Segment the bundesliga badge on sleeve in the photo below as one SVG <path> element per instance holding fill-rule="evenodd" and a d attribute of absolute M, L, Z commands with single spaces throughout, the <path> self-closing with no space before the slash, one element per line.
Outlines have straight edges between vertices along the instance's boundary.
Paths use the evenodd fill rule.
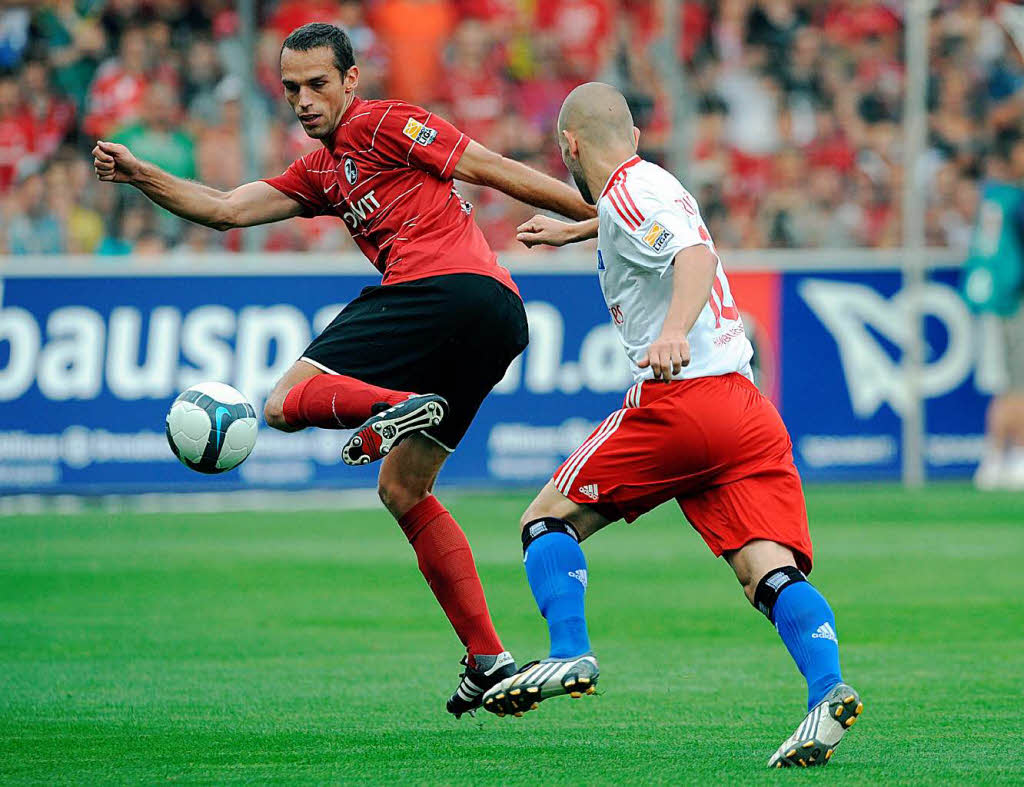
<path fill-rule="evenodd" d="M 431 144 L 437 137 L 437 130 L 429 127 L 410 117 L 407 122 L 402 133 L 419 144 L 425 146 Z"/>
<path fill-rule="evenodd" d="M 644 243 L 656 252 L 660 252 L 673 237 L 673 233 L 656 222 L 652 222 L 651 226 L 645 233 L 643 239 Z"/>

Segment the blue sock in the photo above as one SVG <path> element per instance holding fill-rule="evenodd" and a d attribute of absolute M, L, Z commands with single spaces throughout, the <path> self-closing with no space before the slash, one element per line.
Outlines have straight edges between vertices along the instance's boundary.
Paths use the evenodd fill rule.
<path fill-rule="evenodd" d="M 551 644 L 550 658 L 566 658 L 581 655 L 590 651 L 584 612 L 584 599 L 587 580 L 586 560 L 578 542 L 565 532 L 546 532 L 531 542 L 527 548 L 524 560 L 528 581 L 537 604 L 548 624 Z"/>
<path fill-rule="evenodd" d="M 808 710 L 817 704 L 834 685 L 842 680 L 839 659 L 839 649 L 834 615 L 826 600 L 810 583 L 802 581 L 784 586 L 774 603 L 773 614 L 775 627 L 808 685 Z"/>

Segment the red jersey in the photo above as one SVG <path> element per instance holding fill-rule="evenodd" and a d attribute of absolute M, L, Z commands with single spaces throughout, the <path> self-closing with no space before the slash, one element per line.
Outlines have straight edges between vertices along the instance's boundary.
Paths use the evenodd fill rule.
<path fill-rule="evenodd" d="M 446 121 L 421 108 L 400 101 L 355 99 L 343 115 L 331 141 L 325 141 L 325 146 L 294 161 L 282 175 L 265 181 L 303 206 L 303 216 L 332 215 L 342 218 L 360 249 L 383 275 L 383 284 L 392 284 L 445 274 L 470 273 L 488 276 L 517 291 L 507 270 L 501 267 L 473 218 L 473 207 L 462 199 L 452 183 L 452 174 L 470 139 Z"/>

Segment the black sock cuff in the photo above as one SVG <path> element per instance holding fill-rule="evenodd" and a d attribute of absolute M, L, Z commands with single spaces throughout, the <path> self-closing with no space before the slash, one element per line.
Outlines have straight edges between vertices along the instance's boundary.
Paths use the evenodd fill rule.
<path fill-rule="evenodd" d="M 806 576 L 798 569 L 792 566 L 784 566 L 768 572 L 760 581 L 755 591 L 754 598 L 754 605 L 774 624 L 774 607 L 778 597 L 784 588 L 790 585 L 807 581 Z"/>
<path fill-rule="evenodd" d="M 581 539 L 573 524 L 565 520 L 553 517 L 543 517 L 527 523 L 522 530 L 522 540 L 524 553 L 532 542 L 544 535 L 551 533 L 563 533 L 570 536 L 578 543 Z"/>

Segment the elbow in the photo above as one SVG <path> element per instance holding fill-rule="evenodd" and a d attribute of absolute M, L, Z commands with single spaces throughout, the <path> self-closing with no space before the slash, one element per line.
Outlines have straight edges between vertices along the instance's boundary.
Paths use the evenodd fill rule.
<path fill-rule="evenodd" d="M 218 231 L 223 232 L 241 226 L 238 219 L 236 207 L 232 204 L 231 199 L 233 192 L 227 192 L 218 202 L 217 209 L 206 225 Z"/>

